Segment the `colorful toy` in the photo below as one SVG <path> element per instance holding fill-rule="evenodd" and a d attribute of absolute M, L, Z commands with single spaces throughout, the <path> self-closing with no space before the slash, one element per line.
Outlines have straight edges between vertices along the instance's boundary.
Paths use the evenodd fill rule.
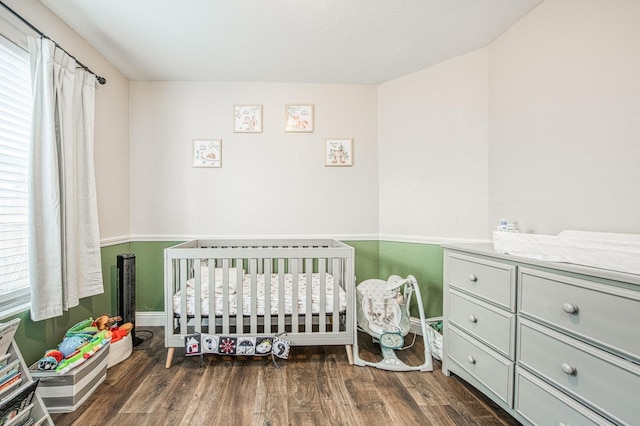
<path fill-rule="evenodd" d="M 114 343 L 120 340 L 128 335 L 133 328 L 133 324 L 129 322 L 122 324 L 118 326 L 117 322 L 122 320 L 121 316 L 110 317 L 107 315 L 103 315 L 95 319 L 93 325 L 99 330 L 108 330 L 112 333 L 111 338 L 111 342 Z"/>
<path fill-rule="evenodd" d="M 123 319 L 119 316 L 111 317 L 107 315 L 102 315 L 94 320 L 89 318 L 76 324 L 67 331 L 63 340 L 59 345 L 57 350 L 50 350 L 46 352 L 44 357 L 38 361 L 38 370 L 54 370 L 58 373 L 62 374 L 74 367 L 81 364 L 104 345 L 110 342 L 115 342 L 127 336 L 133 328 L 133 324 L 128 322 L 118 326 L 117 322 Z"/>
<path fill-rule="evenodd" d="M 109 315 L 103 315 L 97 318 L 96 318 L 93 324 L 100 331 L 112 328 L 116 326 L 118 321 L 122 321 L 122 317 L 118 316 L 113 317 L 109 317 Z"/>
<path fill-rule="evenodd" d="M 97 333 L 93 338 L 63 360 L 58 364 L 55 370 L 58 374 L 63 374 L 75 367 L 83 363 L 103 346 L 109 343 L 110 339 L 108 330 L 104 330 Z"/>
<path fill-rule="evenodd" d="M 58 361 L 54 358 L 49 356 L 45 356 L 38 361 L 38 370 L 53 370 L 57 367 L 58 363 Z"/>
<path fill-rule="evenodd" d="M 92 318 L 87 319 L 82 321 L 78 323 L 72 327 L 65 333 L 65 338 L 73 335 L 92 335 L 99 331 L 97 327 L 94 326 L 94 322 Z"/>
<path fill-rule="evenodd" d="M 57 361 L 55 362 L 61 362 L 64 357 L 64 356 L 60 351 L 56 350 L 51 350 L 47 352 L 46 351 L 45 356 L 52 357 Z"/>
<path fill-rule="evenodd" d="M 64 356 L 65 358 L 69 356 L 82 346 L 87 342 L 92 339 L 93 335 L 81 334 L 76 335 L 72 335 L 68 337 L 65 337 L 63 341 L 59 344 L 58 349 Z"/>

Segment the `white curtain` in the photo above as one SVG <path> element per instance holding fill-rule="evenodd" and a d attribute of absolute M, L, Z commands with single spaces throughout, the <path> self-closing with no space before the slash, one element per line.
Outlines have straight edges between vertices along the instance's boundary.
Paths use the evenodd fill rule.
<path fill-rule="evenodd" d="M 29 260 L 31 291 L 31 316 L 34 321 L 60 316 L 63 312 L 79 304 L 79 299 L 103 293 L 99 231 L 95 185 L 94 157 L 95 76 L 78 67 L 75 60 L 48 39 L 29 38 L 29 44 L 34 102 L 31 146 L 29 162 Z"/>

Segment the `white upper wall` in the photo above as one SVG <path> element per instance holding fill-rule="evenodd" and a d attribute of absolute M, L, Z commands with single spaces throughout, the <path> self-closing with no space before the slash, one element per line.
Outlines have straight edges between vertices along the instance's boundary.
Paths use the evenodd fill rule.
<path fill-rule="evenodd" d="M 489 223 L 494 226 L 501 217 L 517 221 L 522 231 L 552 235 L 565 229 L 635 233 L 640 232 L 640 0 L 547 0 L 490 45 L 490 80 Z"/>
<path fill-rule="evenodd" d="M 377 201 L 378 184 L 377 131 L 377 91 L 375 86 L 258 83 L 194 82 L 132 82 L 130 86 L 131 111 L 132 205 L 132 233 L 134 239 L 245 236 L 281 236 L 376 237 L 378 228 Z M 288 103 L 315 104 L 315 131 L 311 133 L 285 133 L 284 108 Z M 233 108 L 234 104 L 263 104 L 263 133 L 233 133 Z M 326 138 L 353 138 L 354 156 L 353 167 L 324 167 L 324 147 Z M 222 140 L 222 168 L 193 168 L 193 140 L 198 138 Z"/>
<path fill-rule="evenodd" d="M 482 239 L 488 237 L 502 217 L 518 223 L 522 231 L 554 234 L 564 229 L 640 233 L 640 89 L 640 2 L 636 0 L 546 0 L 488 47 L 379 86 L 380 190 L 380 238 L 436 240 L 442 238 Z"/>
<path fill-rule="evenodd" d="M 130 225 L 129 160 L 129 81 L 114 67 L 38 0 L 5 0 L 6 4 L 74 56 L 81 62 L 100 75 L 106 78 L 107 85 L 96 84 L 95 145 L 94 151 L 100 234 L 102 242 L 127 239 L 131 233 Z M 34 36 L 38 35 L 24 26 L 25 33 Z"/>
<path fill-rule="evenodd" d="M 488 173 L 487 169 L 488 119 L 488 62 L 486 49 L 481 49 L 379 86 L 380 228 L 381 239 L 436 241 L 444 239 L 487 239 L 489 234 L 487 223 Z"/>

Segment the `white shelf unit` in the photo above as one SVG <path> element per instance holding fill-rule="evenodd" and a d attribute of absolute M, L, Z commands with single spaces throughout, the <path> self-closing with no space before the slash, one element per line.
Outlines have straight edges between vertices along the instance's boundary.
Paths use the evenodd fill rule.
<path fill-rule="evenodd" d="M 8 397 L 14 394 L 17 390 L 25 387 L 32 383 L 33 379 L 18 347 L 13 339 L 7 352 L 11 354 L 7 362 L 9 363 L 17 359 L 19 360 L 20 369 L 22 381 L 18 387 L 0 396 L 0 401 L 4 401 Z M 53 426 L 54 424 L 47 409 L 42 400 L 37 389 L 32 402 L 33 406 L 29 416 L 34 419 L 34 425 L 46 425 Z M 9 426 L 14 423 L 10 421 L 4 424 L 5 426 Z"/>

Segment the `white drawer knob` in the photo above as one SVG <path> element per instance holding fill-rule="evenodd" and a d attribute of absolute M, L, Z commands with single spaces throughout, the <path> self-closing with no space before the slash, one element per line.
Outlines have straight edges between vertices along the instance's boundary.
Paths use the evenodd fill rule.
<path fill-rule="evenodd" d="M 476 359 L 472 356 L 471 355 L 467 357 L 469 358 L 467 359 L 470 364 L 474 364 L 476 363 Z"/>
<path fill-rule="evenodd" d="M 568 313 L 569 314 L 573 314 L 577 313 L 579 309 L 577 305 L 572 303 L 567 303 L 564 303 L 562 307 L 564 312 Z"/>
<path fill-rule="evenodd" d="M 563 422 L 561 422 L 557 424 L 559 425 L 557 426 L 569 426 L 565 423 Z"/>
<path fill-rule="evenodd" d="M 477 282 L 478 278 L 476 275 L 472 274 L 469 275 L 469 280 L 473 282 Z"/>
<path fill-rule="evenodd" d="M 575 375 L 577 371 L 575 366 L 572 365 L 567 363 L 562 363 L 561 366 L 562 371 L 566 374 L 569 375 Z"/>
<path fill-rule="evenodd" d="M 478 320 L 476 316 L 472 314 L 468 316 L 470 317 L 468 318 L 471 323 L 477 323 Z"/>

